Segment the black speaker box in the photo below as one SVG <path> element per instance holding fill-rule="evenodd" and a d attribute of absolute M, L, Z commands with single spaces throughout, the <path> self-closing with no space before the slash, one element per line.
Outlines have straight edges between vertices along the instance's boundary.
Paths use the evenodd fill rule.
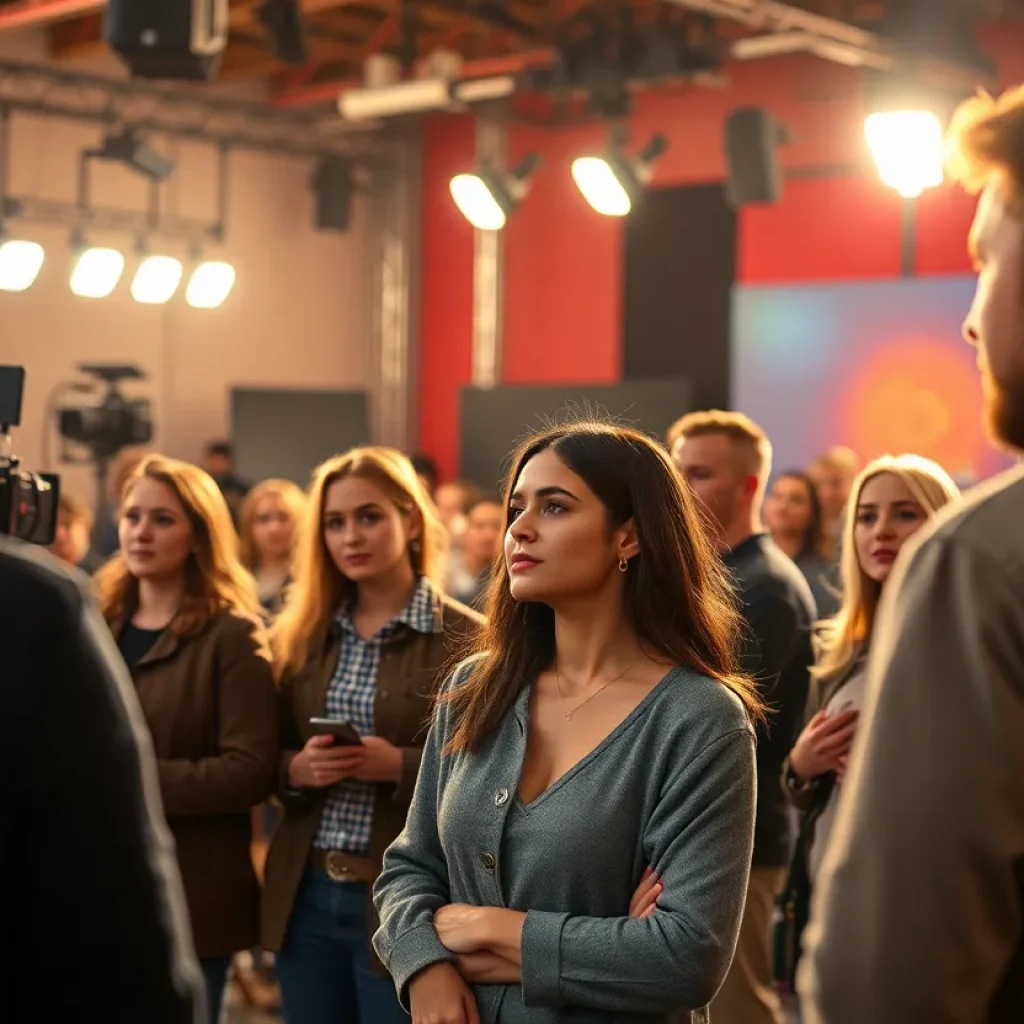
<path fill-rule="evenodd" d="M 727 162 L 726 194 L 730 204 L 735 207 L 756 203 L 776 203 L 782 196 L 783 175 L 779 155 L 779 147 L 783 138 L 783 128 L 763 108 L 742 108 L 735 111 L 728 117 L 725 127 L 725 143 Z"/>
<path fill-rule="evenodd" d="M 227 41 L 228 0 L 110 0 L 107 6 L 105 32 L 107 43 L 125 62 L 134 78 L 204 81 L 216 76 Z"/>
<path fill-rule="evenodd" d="M 327 158 L 318 167 L 312 179 L 312 185 L 315 195 L 315 227 L 319 230 L 343 232 L 348 230 L 351 218 L 352 197 L 353 189 L 351 163 L 340 158 Z"/>

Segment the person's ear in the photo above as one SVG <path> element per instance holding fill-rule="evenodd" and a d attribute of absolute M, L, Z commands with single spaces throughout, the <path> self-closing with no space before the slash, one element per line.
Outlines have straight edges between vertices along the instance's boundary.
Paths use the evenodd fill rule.
<path fill-rule="evenodd" d="M 636 556 L 641 551 L 634 518 L 631 518 L 618 529 L 618 544 L 617 548 L 619 558 L 629 560 Z"/>
<path fill-rule="evenodd" d="M 413 508 L 408 515 L 407 531 L 409 542 L 422 539 L 424 525 L 423 520 L 423 516 L 418 508 Z"/>

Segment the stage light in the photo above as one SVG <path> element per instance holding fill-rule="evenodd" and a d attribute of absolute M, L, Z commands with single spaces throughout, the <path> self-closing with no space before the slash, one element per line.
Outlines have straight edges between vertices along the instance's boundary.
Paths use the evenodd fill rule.
<path fill-rule="evenodd" d="M 539 155 L 529 153 L 511 173 L 502 173 L 490 167 L 481 167 L 475 172 L 458 174 L 450 180 L 450 194 L 463 216 L 478 230 L 493 231 L 500 230 L 505 226 L 508 216 L 521 202 L 527 191 L 529 177 L 539 164 Z"/>
<path fill-rule="evenodd" d="M 228 297 L 234 285 L 236 276 L 234 267 L 230 263 L 219 261 L 201 262 L 192 273 L 186 292 L 186 300 L 191 307 L 202 309 L 211 309 L 220 307 Z"/>
<path fill-rule="evenodd" d="M 120 163 L 155 182 L 165 182 L 174 172 L 176 166 L 173 160 L 158 153 L 147 144 L 139 130 L 130 126 L 118 134 L 105 137 L 101 149 L 94 154 L 104 160 Z"/>
<path fill-rule="evenodd" d="M 102 247 L 90 247 L 80 252 L 75 261 L 70 278 L 70 288 L 74 295 L 87 298 L 105 298 L 111 294 L 120 280 L 125 264 L 125 259 L 122 253 L 114 249 Z"/>
<path fill-rule="evenodd" d="M 870 114 L 865 121 L 866 139 L 883 183 L 907 199 L 919 197 L 925 189 L 940 185 L 943 180 L 943 130 L 939 119 L 934 113 L 924 110 L 888 110 Z"/>
<path fill-rule="evenodd" d="M 29 288 L 37 278 L 45 258 L 45 253 L 41 245 L 35 242 L 11 239 L 0 244 L 0 291 L 21 292 Z"/>
<path fill-rule="evenodd" d="M 578 189 L 591 207 L 602 215 L 619 217 L 626 216 L 652 177 L 655 162 L 664 151 L 667 145 L 664 135 L 655 135 L 635 159 L 630 157 L 620 149 L 625 140 L 624 130 L 616 129 L 606 154 L 580 157 L 573 161 L 571 172 Z"/>
<path fill-rule="evenodd" d="M 632 204 L 630 196 L 622 182 L 619 174 L 608 159 L 602 157 L 590 156 L 574 159 L 571 169 L 572 176 L 579 190 L 590 206 L 597 212 L 607 216 L 625 216 L 630 212 Z"/>
<path fill-rule="evenodd" d="M 452 177 L 450 184 L 450 193 L 458 208 L 465 218 L 478 230 L 500 230 L 505 226 L 507 218 L 501 203 L 484 177 L 476 173 L 463 173 Z"/>
<path fill-rule="evenodd" d="M 167 303 L 175 293 L 180 283 L 183 272 L 182 264 L 178 259 L 163 255 L 152 255 L 144 258 L 136 271 L 131 288 L 132 298 L 141 304 L 160 305 Z"/>

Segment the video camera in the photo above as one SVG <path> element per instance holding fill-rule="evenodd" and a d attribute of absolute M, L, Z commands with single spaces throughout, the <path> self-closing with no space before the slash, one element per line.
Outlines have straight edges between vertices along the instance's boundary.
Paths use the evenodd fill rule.
<path fill-rule="evenodd" d="M 106 364 L 81 364 L 78 370 L 102 383 L 102 393 L 89 396 L 98 399 L 92 404 L 58 408 L 58 429 L 61 437 L 84 447 L 93 461 L 98 462 L 111 459 L 125 447 L 150 443 L 153 433 L 153 424 L 150 400 L 143 398 L 126 398 L 119 389 L 119 382 L 123 380 L 146 380 L 145 374 L 134 365 Z M 63 461 L 72 462 L 71 458 L 65 457 Z"/>
<path fill-rule="evenodd" d="M 54 474 L 28 472 L 20 469 L 20 459 L 12 454 L 10 432 L 12 428 L 20 425 L 25 375 L 25 368 L 17 366 L 0 366 L 0 532 L 30 543 L 47 546 L 53 543 L 57 524 L 60 490 L 60 477 Z"/>

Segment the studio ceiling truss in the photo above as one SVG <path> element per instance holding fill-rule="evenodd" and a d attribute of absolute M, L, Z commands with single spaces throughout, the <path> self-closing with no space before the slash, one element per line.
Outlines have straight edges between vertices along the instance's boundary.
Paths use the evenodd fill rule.
<path fill-rule="evenodd" d="M 320 119 L 297 111 L 276 110 L 260 104 L 216 98 L 197 89 L 176 89 L 139 82 L 119 81 L 52 66 L 0 61 L 0 108 L 18 112 L 109 125 L 127 125 L 173 137 L 202 141 L 225 147 L 257 150 L 291 156 L 371 158 L 375 147 L 368 137 L 334 134 Z"/>

